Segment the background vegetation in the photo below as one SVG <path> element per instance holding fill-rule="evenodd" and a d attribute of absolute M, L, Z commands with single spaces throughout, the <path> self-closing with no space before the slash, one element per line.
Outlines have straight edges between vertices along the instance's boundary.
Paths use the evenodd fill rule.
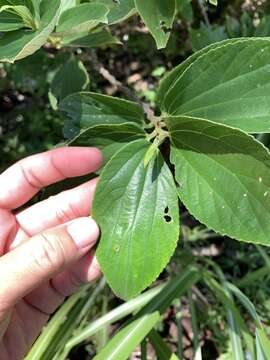
<path fill-rule="evenodd" d="M 153 102 L 160 78 L 165 72 L 185 59 L 195 51 L 211 43 L 232 37 L 253 36 L 270 36 L 270 5 L 268 1 L 236 0 L 220 0 L 217 8 L 206 4 L 200 0 L 179 1 L 179 13 L 166 49 L 157 51 L 155 43 L 142 22 L 136 15 L 123 23 L 111 27 L 111 33 L 119 39 L 120 44 L 91 49 L 77 48 L 64 48 L 60 52 L 48 45 L 37 52 L 31 57 L 12 64 L 0 64 L 0 144 L 2 151 L 0 162 L 1 171 L 22 157 L 49 149 L 64 141 L 63 129 L 66 119 L 61 113 L 54 110 L 48 95 L 49 91 L 58 90 L 56 75 L 71 56 L 83 62 L 91 81 L 84 86 L 92 91 L 131 99 L 136 91 L 142 101 Z M 218 277 L 220 289 L 212 285 L 212 293 L 201 281 L 192 287 L 192 291 L 185 292 L 165 310 L 163 323 L 158 327 L 158 333 L 152 334 L 151 346 L 148 340 L 136 349 L 129 359 L 143 358 L 156 359 L 153 347 L 155 336 L 161 336 L 166 342 L 170 349 L 184 359 L 200 358 L 207 359 L 243 359 L 240 354 L 238 358 L 233 354 L 232 329 L 233 323 L 228 320 L 228 310 L 232 310 L 229 304 L 223 301 L 227 291 L 224 281 L 228 281 L 238 286 L 253 303 L 266 330 L 270 336 L 270 253 L 267 249 L 241 243 L 227 238 L 223 238 L 200 225 L 191 217 L 184 207 L 182 207 L 182 239 L 171 263 L 157 281 L 157 286 L 171 275 L 180 273 L 193 264 L 209 269 Z M 121 304 L 101 280 L 97 285 L 85 289 L 87 302 L 82 303 L 78 294 L 65 304 L 59 316 L 64 316 L 65 312 L 77 319 L 75 335 L 85 326 Z M 72 349 L 69 359 L 86 359 L 92 356 L 106 344 L 109 338 L 124 322 L 116 317 L 112 325 L 106 323 L 92 336 L 88 336 Z M 63 350 L 68 339 L 60 341 L 57 346 L 50 345 L 53 353 L 45 355 L 51 360 L 54 355 L 56 359 L 67 358 L 70 349 Z M 235 303 L 251 331 L 255 330 L 254 320 L 241 301 L 236 298 Z M 268 147 L 270 143 L 268 136 L 261 135 L 259 139 Z M 169 358 L 162 354 L 161 359 Z"/>

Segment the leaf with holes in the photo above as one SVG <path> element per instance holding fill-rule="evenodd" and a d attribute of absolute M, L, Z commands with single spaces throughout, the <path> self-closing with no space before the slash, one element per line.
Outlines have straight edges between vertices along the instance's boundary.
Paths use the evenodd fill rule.
<path fill-rule="evenodd" d="M 136 8 L 155 40 L 157 45 L 157 48 L 160 49 L 165 47 L 169 39 L 170 35 L 170 30 L 173 24 L 174 19 L 176 11 L 176 4 L 175 0 L 146 0 L 135 0 Z"/>
<path fill-rule="evenodd" d="M 179 234 L 179 214 L 177 193 L 173 177 L 168 167 L 160 154 L 149 162 L 148 166 L 144 167 L 144 157 L 150 145 L 146 140 L 136 140 L 125 146 L 107 163 L 102 172 L 95 194 L 92 213 L 93 217 L 101 227 L 101 238 L 97 250 L 97 257 L 106 278 L 114 292 L 123 299 L 129 299 L 139 293 L 152 283 L 167 264 L 175 249 Z"/>
<path fill-rule="evenodd" d="M 239 130 L 230 128 L 226 126 L 202 119 L 183 117 L 171 117 L 166 120 L 170 134 L 172 150 L 171 155 L 171 161 L 175 166 L 175 176 L 180 187 L 178 191 L 180 198 L 191 213 L 201 222 L 218 232 L 239 240 L 270 245 L 269 235 L 270 229 L 270 155 L 267 149 L 252 137 Z"/>

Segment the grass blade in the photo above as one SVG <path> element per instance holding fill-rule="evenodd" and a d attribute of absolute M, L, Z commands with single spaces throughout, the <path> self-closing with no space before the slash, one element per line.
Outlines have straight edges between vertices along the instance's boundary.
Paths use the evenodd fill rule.
<path fill-rule="evenodd" d="M 107 345 L 99 354 L 94 357 L 94 360 L 126 360 L 135 348 L 146 336 L 150 331 L 161 319 L 161 317 L 158 311 L 145 315 L 139 318 L 128 325 L 118 332 Z"/>
<path fill-rule="evenodd" d="M 167 360 L 180 360 L 178 356 L 172 352 L 163 339 L 158 333 L 157 331 L 153 329 L 149 334 L 148 337 L 156 353 L 158 359 Z"/>
<path fill-rule="evenodd" d="M 141 308 L 153 298 L 160 293 L 160 291 L 165 287 L 164 283 L 154 288 L 123 304 L 111 311 L 105 315 L 92 322 L 79 332 L 74 335 L 66 344 L 66 349 L 71 349 L 75 346 L 84 341 L 91 336 L 92 336 L 105 326 L 107 326 L 117 321 L 138 310 Z"/>

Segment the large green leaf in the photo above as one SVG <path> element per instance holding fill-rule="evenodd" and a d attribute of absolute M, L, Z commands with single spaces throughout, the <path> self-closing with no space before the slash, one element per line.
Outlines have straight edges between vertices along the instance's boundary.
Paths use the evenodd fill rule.
<path fill-rule="evenodd" d="M 158 90 L 157 99 L 157 103 L 160 108 L 166 113 L 166 104 L 170 101 L 166 99 L 169 92 L 174 85 L 179 82 L 181 77 L 187 68 L 201 56 L 209 52 L 209 51 L 231 43 L 239 42 L 239 39 L 231 39 L 227 40 L 221 42 L 212 44 L 208 46 L 203 49 L 196 52 L 189 57 L 184 61 L 177 66 L 171 71 L 165 75 L 161 82 Z M 241 38 L 241 41 L 249 41 L 249 38 Z"/>
<path fill-rule="evenodd" d="M 113 124 L 99 125 L 91 127 L 81 131 L 80 134 L 70 141 L 69 144 L 71 146 L 90 146 L 97 147 L 102 151 L 104 159 L 103 160 L 103 164 L 106 164 L 108 160 L 110 160 L 113 155 L 125 145 L 132 141 L 145 137 L 145 133 L 143 129 L 135 123 L 124 123 L 122 124 Z"/>
<path fill-rule="evenodd" d="M 173 82 L 171 75 L 167 83 L 172 82 L 171 86 L 167 93 L 162 105 L 164 113 L 171 115 L 183 115 L 203 118 L 235 127 L 251 133 L 258 132 L 270 132 L 270 113 L 269 109 L 270 93 L 270 79 L 269 75 L 270 69 L 269 59 L 270 53 L 270 40 L 261 38 L 238 41 L 229 41 L 220 46 L 210 47 L 209 51 L 203 52 L 193 61 L 189 61 L 191 65 L 174 73 L 177 77 Z"/>
<path fill-rule="evenodd" d="M 168 42 L 170 34 L 169 30 L 171 29 L 174 19 L 176 11 L 176 4 L 175 0 L 146 0 L 135 0 L 135 4 L 138 11 L 143 20 L 151 33 L 155 39 L 158 49 L 164 48 Z"/>
<path fill-rule="evenodd" d="M 89 83 L 89 77 L 87 71 L 84 66 L 82 62 L 75 57 L 71 56 L 68 61 L 63 64 L 58 70 L 55 75 L 52 81 L 49 94 L 51 103 L 54 109 L 57 110 L 57 103 L 69 95 L 75 93 L 82 90 L 86 90 Z"/>
<path fill-rule="evenodd" d="M 41 18 L 38 30 L 28 30 L 22 29 L 15 31 L 9 32 L 0 38 L 0 61 L 13 62 L 20 59 L 32 54 L 42 46 L 47 40 L 49 36 L 53 30 L 57 22 L 60 11 L 61 0 L 42 0 L 40 7 L 40 18 Z"/>
<path fill-rule="evenodd" d="M 81 129 L 84 129 L 92 126 L 106 124 L 120 124 L 128 122 L 133 122 L 143 126 L 144 113 L 142 108 L 136 103 L 109 96 L 107 96 L 89 92 L 82 92 L 66 97 L 59 105 L 59 109 L 66 113 L 71 120 L 66 123 L 64 131 L 66 137 L 71 138 L 75 135 L 77 135 Z"/>
<path fill-rule="evenodd" d="M 122 298 L 129 299 L 143 290 L 153 282 L 166 265 L 173 253 L 179 236 L 179 213 L 176 188 L 172 174 L 160 154 L 149 162 L 148 166 L 144 167 L 144 157 L 150 145 L 146 140 L 137 140 L 123 147 L 107 164 L 101 174 L 95 195 L 93 206 L 93 216 L 101 228 L 101 239 L 97 249 L 97 258 L 108 282 L 116 294 Z"/>
<path fill-rule="evenodd" d="M 175 167 L 175 176 L 179 186 L 179 196 L 189 210 L 196 218 L 209 227 L 220 233 L 239 240 L 270 245 L 269 233 L 270 229 L 270 158 L 268 150 L 253 138 L 239 130 L 205 120 L 186 117 L 172 117 L 167 119 L 172 145 L 171 160 Z"/>
<path fill-rule="evenodd" d="M 56 32 L 61 35 L 66 35 L 88 31 L 94 28 L 100 23 L 108 23 L 107 15 L 109 11 L 107 7 L 102 4 L 96 3 L 85 3 L 65 10 L 61 15 L 58 24 L 56 28 Z"/>
<path fill-rule="evenodd" d="M 112 0 L 93 0 L 96 2 L 102 3 L 107 6 L 110 10 L 108 16 L 108 24 L 115 24 L 123 21 L 129 17 L 136 13 L 135 7 L 134 0 L 120 0 L 116 1 Z"/>

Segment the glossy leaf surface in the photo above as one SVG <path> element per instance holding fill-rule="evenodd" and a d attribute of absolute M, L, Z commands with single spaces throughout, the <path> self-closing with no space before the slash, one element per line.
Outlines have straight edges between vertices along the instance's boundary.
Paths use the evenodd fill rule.
<path fill-rule="evenodd" d="M 176 77 L 172 83 L 172 75 L 167 82 L 171 82 L 171 86 L 162 105 L 164 112 L 172 116 L 182 115 L 202 118 L 234 127 L 250 133 L 263 132 L 270 132 L 270 112 L 269 108 L 270 96 L 270 66 L 269 62 L 270 52 L 270 40 L 261 38 L 226 42 L 222 46 L 210 47 L 208 51 L 204 51 L 182 72 L 181 67 L 174 73 Z"/>
<path fill-rule="evenodd" d="M 93 207 L 93 216 L 101 228 L 101 239 L 97 249 L 97 258 L 108 282 L 115 293 L 121 298 L 128 299 L 133 297 L 152 283 L 160 273 L 166 265 L 173 253 L 179 236 L 179 214 L 176 188 L 171 172 L 160 154 L 144 168 L 144 158 L 150 144 L 145 140 L 137 140 L 123 147 L 107 164 L 103 170 L 96 190 Z"/>
<path fill-rule="evenodd" d="M 238 130 L 201 119 L 180 117 L 173 117 L 167 119 L 172 144 L 171 161 L 175 166 L 175 174 L 179 187 L 179 196 L 191 213 L 200 221 L 221 234 L 240 240 L 270 245 L 269 233 L 270 229 L 270 156 L 268 151 L 252 137 Z"/>

